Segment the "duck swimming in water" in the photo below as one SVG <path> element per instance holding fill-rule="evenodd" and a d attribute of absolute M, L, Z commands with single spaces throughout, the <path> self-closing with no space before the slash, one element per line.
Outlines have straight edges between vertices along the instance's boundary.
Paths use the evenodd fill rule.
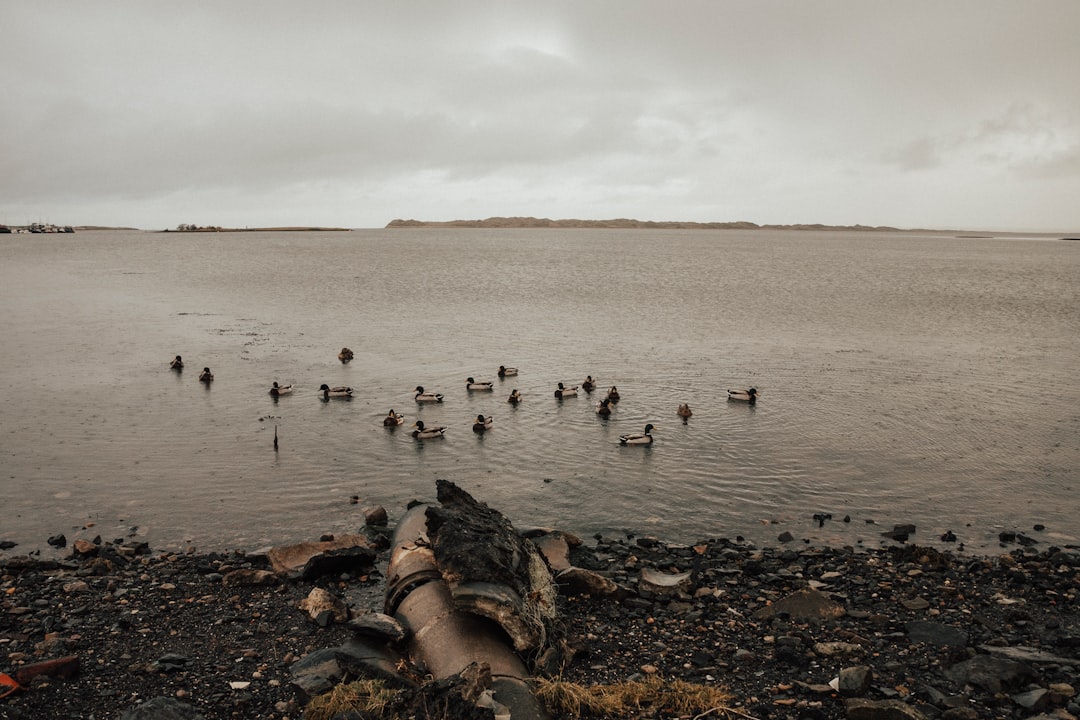
<path fill-rule="evenodd" d="M 418 420 L 413 427 L 415 428 L 411 434 L 414 438 L 421 439 L 429 439 L 443 437 L 445 432 L 446 428 L 442 426 L 425 427 L 424 422 Z"/>
<path fill-rule="evenodd" d="M 466 387 L 468 391 L 488 391 L 493 390 L 493 382 L 477 382 L 471 377 L 467 378 Z"/>
<path fill-rule="evenodd" d="M 404 423 L 404 416 L 395 412 L 396 411 L 391 408 L 383 421 L 384 426 L 389 427 L 395 427 Z"/>
<path fill-rule="evenodd" d="M 620 399 L 620 395 L 616 387 L 612 386 L 609 390 L 607 395 L 607 399 L 612 403 L 617 403 Z"/>
<path fill-rule="evenodd" d="M 605 399 L 598 403 L 596 411 L 599 416 L 606 417 L 610 416 L 612 411 L 610 405 L 610 400 Z"/>
<path fill-rule="evenodd" d="M 353 351 L 347 347 L 343 347 L 339 353 L 338 358 L 342 363 L 346 363 L 352 360 L 354 355 Z"/>
<path fill-rule="evenodd" d="M 521 401 L 522 397 L 520 392 L 515 388 L 508 397 L 507 402 L 513 405 L 517 405 Z"/>
<path fill-rule="evenodd" d="M 269 394 L 274 397 L 279 397 L 291 393 L 293 389 L 293 385 L 282 386 L 278 384 L 278 382 L 274 381 L 269 391 Z"/>
<path fill-rule="evenodd" d="M 343 386 L 339 386 L 331 387 L 326 384 L 322 384 L 319 388 L 323 395 L 324 399 L 337 398 L 351 398 L 353 390 L 351 387 Z"/>
<path fill-rule="evenodd" d="M 477 433 L 482 433 L 491 428 L 493 423 L 492 417 L 479 414 L 476 419 L 472 427 L 472 430 Z"/>
<path fill-rule="evenodd" d="M 653 439 L 651 432 L 655 427 L 651 424 L 647 424 L 644 428 L 644 432 L 638 433 L 631 433 L 622 435 L 619 439 L 621 445 L 647 445 L 653 443 Z"/>
<path fill-rule="evenodd" d="M 750 404 L 756 404 L 756 400 L 759 394 L 755 388 L 750 388 L 747 390 L 728 390 L 728 399 L 731 400 L 747 402 Z"/>
<path fill-rule="evenodd" d="M 510 368 L 500 365 L 498 372 L 499 378 L 516 376 L 518 373 L 518 368 Z"/>
<path fill-rule="evenodd" d="M 170 369 L 178 371 L 182 371 L 184 365 L 181 356 L 177 355 L 170 363 Z"/>
<path fill-rule="evenodd" d="M 684 403 L 678 406 L 677 413 L 678 416 L 683 418 L 684 420 L 692 416 L 692 412 L 688 404 Z"/>
<path fill-rule="evenodd" d="M 581 387 L 586 393 L 591 393 L 595 387 L 595 382 L 590 374 L 586 379 L 582 382 Z"/>
<path fill-rule="evenodd" d="M 414 399 L 418 402 L 436 402 L 441 403 L 443 400 L 443 394 L 426 392 L 422 386 L 416 386 Z"/>
<path fill-rule="evenodd" d="M 578 387 L 574 386 L 569 388 L 565 387 L 563 383 L 559 381 L 557 389 L 554 392 L 554 396 L 557 398 L 576 397 Z"/>
<path fill-rule="evenodd" d="M 205 366 L 203 370 L 198 377 L 198 380 L 205 383 L 209 383 L 213 381 L 214 377 L 209 368 Z"/>

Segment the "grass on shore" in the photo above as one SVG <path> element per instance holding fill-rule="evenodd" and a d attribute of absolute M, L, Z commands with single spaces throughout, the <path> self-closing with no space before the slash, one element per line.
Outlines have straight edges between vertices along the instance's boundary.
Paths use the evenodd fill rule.
<path fill-rule="evenodd" d="M 534 679 L 535 695 L 548 710 L 559 718 L 590 718 L 596 720 L 622 720 L 643 709 L 658 708 L 683 716 L 694 713 L 697 718 L 744 715 L 725 706 L 732 697 L 724 690 L 678 680 L 666 681 L 660 677 L 650 676 L 644 680 L 604 685 L 586 686 L 557 679 Z M 328 720 L 336 714 L 351 711 L 382 720 L 402 720 L 395 714 L 386 714 L 398 691 L 387 688 L 381 680 L 361 680 L 339 685 L 329 692 L 314 698 L 304 710 L 304 720 Z"/>

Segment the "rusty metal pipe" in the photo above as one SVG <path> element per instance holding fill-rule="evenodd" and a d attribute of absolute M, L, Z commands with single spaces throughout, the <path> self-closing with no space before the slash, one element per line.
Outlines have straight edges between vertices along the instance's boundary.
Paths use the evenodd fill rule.
<path fill-rule="evenodd" d="M 532 693 L 527 682 L 529 675 L 524 663 L 514 650 L 505 632 L 494 622 L 456 609 L 450 588 L 442 578 L 427 537 L 425 507 L 418 505 L 406 512 L 395 531 L 388 568 L 386 613 L 392 615 L 409 630 L 409 653 L 437 679 L 453 678 L 475 662 L 490 666 L 494 699 L 510 708 L 512 720 L 548 720 L 549 716 Z"/>

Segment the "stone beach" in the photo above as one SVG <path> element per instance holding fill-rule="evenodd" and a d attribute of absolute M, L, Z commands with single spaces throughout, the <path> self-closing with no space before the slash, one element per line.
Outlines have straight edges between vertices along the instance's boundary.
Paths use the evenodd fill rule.
<path fill-rule="evenodd" d="M 850 718 L 857 720 L 1073 717 L 1080 715 L 1080 609 L 1080 550 L 1013 535 L 1003 536 L 999 556 L 972 556 L 929 548 L 883 536 L 880 548 L 818 547 L 797 540 L 766 548 L 720 537 L 680 546 L 649 536 L 575 538 L 562 532 L 524 532 L 542 546 L 554 539 L 566 546 L 557 605 L 563 651 L 558 660 L 531 658 L 533 673 L 588 685 L 655 677 L 725 688 L 732 696 L 726 708 L 681 715 L 643 706 L 634 717 Z M 129 539 L 80 541 L 62 561 L 27 557 L 11 546 L 0 552 L 0 670 L 22 686 L 0 700 L 0 718 L 302 718 L 308 694 L 301 660 L 327 650 L 339 652 L 364 624 L 383 611 L 390 540 L 385 511 L 375 507 L 357 536 L 252 552 L 160 553 Z"/>

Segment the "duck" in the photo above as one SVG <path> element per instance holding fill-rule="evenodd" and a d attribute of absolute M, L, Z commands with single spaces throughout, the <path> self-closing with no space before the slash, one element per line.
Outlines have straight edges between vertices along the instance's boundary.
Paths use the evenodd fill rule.
<path fill-rule="evenodd" d="M 438 393 L 433 393 L 425 392 L 425 389 L 421 386 L 417 386 L 415 390 L 416 393 L 414 397 L 417 402 L 434 402 L 441 403 L 443 400 L 443 395 Z"/>
<path fill-rule="evenodd" d="M 395 412 L 396 410 L 390 409 L 382 424 L 387 427 L 395 427 L 404 423 L 404 416 Z"/>
<path fill-rule="evenodd" d="M 598 403 L 596 411 L 599 416 L 606 417 L 611 415 L 611 409 L 609 400 L 605 399 Z"/>
<path fill-rule="evenodd" d="M 612 403 L 617 403 L 620 399 L 620 395 L 616 387 L 612 386 L 609 390 L 607 395 L 607 399 Z"/>
<path fill-rule="evenodd" d="M 170 369 L 178 371 L 182 371 L 184 365 L 181 356 L 177 355 L 170 363 Z"/>
<path fill-rule="evenodd" d="M 424 421 L 418 421 L 412 426 L 415 428 L 411 434 L 414 438 L 421 439 L 428 439 L 441 437 L 444 435 L 446 428 L 442 426 L 425 427 Z"/>
<path fill-rule="evenodd" d="M 498 371 L 498 375 L 500 378 L 507 377 L 518 376 L 518 368 L 511 368 L 504 366 L 500 365 Z"/>
<path fill-rule="evenodd" d="M 200 381 L 206 383 L 212 382 L 214 380 L 214 376 L 208 367 L 204 367 L 203 371 L 199 374 L 198 379 Z"/>
<path fill-rule="evenodd" d="M 582 382 L 581 387 L 586 393 L 591 393 L 595 387 L 595 383 L 591 375 L 590 375 Z"/>
<path fill-rule="evenodd" d="M 515 388 L 508 397 L 507 402 L 513 405 L 517 405 L 522 400 L 522 396 L 520 392 Z"/>
<path fill-rule="evenodd" d="M 335 398 L 351 398 L 353 390 L 351 387 L 341 386 L 330 387 L 324 383 L 319 388 L 323 395 L 324 399 Z"/>
<path fill-rule="evenodd" d="M 493 423 L 492 417 L 479 414 L 476 419 L 472 427 L 472 430 L 477 433 L 482 433 L 491 428 Z"/>
<path fill-rule="evenodd" d="M 468 391 L 488 391 L 493 390 L 493 382 L 477 382 L 471 377 L 467 378 L 466 387 Z"/>
<path fill-rule="evenodd" d="M 686 419 L 692 416 L 693 413 L 688 404 L 683 403 L 678 406 L 677 413 L 678 416 Z"/>
<path fill-rule="evenodd" d="M 574 386 L 569 388 L 565 387 L 563 383 L 559 381 L 557 389 L 554 392 L 555 398 L 576 397 L 578 387 Z"/>
<path fill-rule="evenodd" d="M 755 388 L 752 387 L 747 390 L 728 390 L 728 400 L 742 401 L 747 402 L 750 404 L 756 404 L 756 400 L 759 394 Z"/>
<path fill-rule="evenodd" d="M 354 355 L 353 351 L 347 347 L 343 347 L 339 353 L 338 358 L 342 363 L 346 363 L 352 360 Z"/>
<path fill-rule="evenodd" d="M 281 386 L 278 382 L 274 381 L 269 391 L 269 394 L 274 397 L 290 394 L 293 389 L 293 385 Z"/>
<path fill-rule="evenodd" d="M 651 432 L 655 426 L 651 424 L 646 424 L 644 428 L 644 432 L 638 433 L 632 433 L 621 435 L 619 439 L 621 445 L 647 445 L 653 443 L 653 439 Z"/>

